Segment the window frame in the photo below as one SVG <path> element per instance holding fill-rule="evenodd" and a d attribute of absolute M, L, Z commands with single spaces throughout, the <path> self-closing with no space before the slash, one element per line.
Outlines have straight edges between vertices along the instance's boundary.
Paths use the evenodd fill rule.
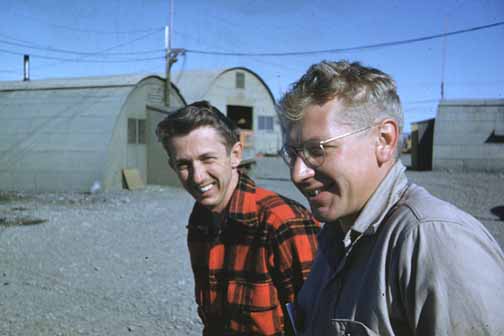
<path fill-rule="evenodd" d="M 127 118 L 127 145 L 146 145 L 147 140 L 146 127 L 146 119 L 132 118 Z"/>

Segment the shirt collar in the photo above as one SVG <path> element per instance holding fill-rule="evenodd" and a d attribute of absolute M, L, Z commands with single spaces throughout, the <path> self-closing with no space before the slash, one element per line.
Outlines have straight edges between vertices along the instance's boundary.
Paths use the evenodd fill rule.
<path fill-rule="evenodd" d="M 257 215 L 256 190 L 256 186 L 254 181 L 250 177 L 245 174 L 240 174 L 238 184 L 234 191 L 227 208 L 226 209 L 226 215 L 224 219 L 225 223 L 233 222 L 237 222 L 249 227 L 257 226 L 258 219 Z M 212 215 L 210 211 L 199 203 L 195 202 L 191 216 L 190 222 L 189 226 L 194 225 L 200 230 L 208 233 L 209 229 L 208 220 Z"/>
<path fill-rule="evenodd" d="M 366 234 L 373 234 L 377 231 L 379 226 L 383 219 L 392 207 L 396 204 L 406 188 L 408 183 L 407 177 L 404 172 L 406 168 L 399 159 L 391 169 L 386 176 L 381 182 L 376 190 L 366 204 L 360 214 L 351 228 L 352 230 Z"/>
<path fill-rule="evenodd" d="M 228 210 L 228 220 L 232 220 L 236 222 L 239 222 L 247 226 L 252 226 L 257 225 L 258 220 L 257 215 L 256 190 L 256 184 L 247 174 L 240 174 L 239 180 L 236 188 L 231 198 Z"/>

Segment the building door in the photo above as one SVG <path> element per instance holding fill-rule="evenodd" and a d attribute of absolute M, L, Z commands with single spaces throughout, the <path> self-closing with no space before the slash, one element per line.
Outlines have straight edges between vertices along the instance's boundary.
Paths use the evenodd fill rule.
<path fill-rule="evenodd" d="M 255 143 L 254 139 L 253 126 L 253 108 L 247 106 L 227 105 L 227 116 L 242 130 L 240 133 L 240 140 L 243 146 L 243 160 L 251 159 L 255 157 Z"/>
<path fill-rule="evenodd" d="M 128 168 L 136 168 L 141 176 L 143 182 L 146 183 L 146 157 L 146 119 L 140 119 L 128 118 L 128 135 L 127 158 L 127 162 Z"/>
<path fill-rule="evenodd" d="M 227 116 L 240 128 L 246 130 L 253 130 L 253 108 L 248 106 L 227 105 Z"/>

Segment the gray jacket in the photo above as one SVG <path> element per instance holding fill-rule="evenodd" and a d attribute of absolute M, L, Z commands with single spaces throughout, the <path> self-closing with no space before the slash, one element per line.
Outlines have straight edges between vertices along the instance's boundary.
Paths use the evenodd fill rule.
<path fill-rule="evenodd" d="M 434 197 L 421 187 L 408 183 L 404 167 L 399 161 L 391 170 L 366 205 L 349 232 L 345 234 L 340 230 L 339 225 L 326 224 L 319 235 L 319 249 L 309 277 L 300 291 L 296 305 L 296 322 L 300 335 L 504 335 L 504 255 L 498 244 L 480 222 L 456 207 Z"/>

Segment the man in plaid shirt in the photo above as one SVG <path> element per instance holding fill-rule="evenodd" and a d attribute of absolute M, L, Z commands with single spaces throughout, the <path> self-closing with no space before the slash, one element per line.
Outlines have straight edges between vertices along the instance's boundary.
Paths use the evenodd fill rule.
<path fill-rule="evenodd" d="M 303 206 L 271 191 L 256 186 L 253 180 L 238 170 L 242 154 L 242 145 L 239 141 L 239 132 L 232 122 L 214 107 L 205 102 L 196 102 L 171 114 L 158 125 L 157 134 L 168 154 L 170 165 L 175 171 L 183 186 L 196 200 L 188 225 L 188 244 L 195 281 L 195 293 L 198 311 L 204 325 L 203 335 L 282 335 L 286 334 L 284 304 L 293 301 L 309 272 L 317 247 L 319 224 Z"/>

